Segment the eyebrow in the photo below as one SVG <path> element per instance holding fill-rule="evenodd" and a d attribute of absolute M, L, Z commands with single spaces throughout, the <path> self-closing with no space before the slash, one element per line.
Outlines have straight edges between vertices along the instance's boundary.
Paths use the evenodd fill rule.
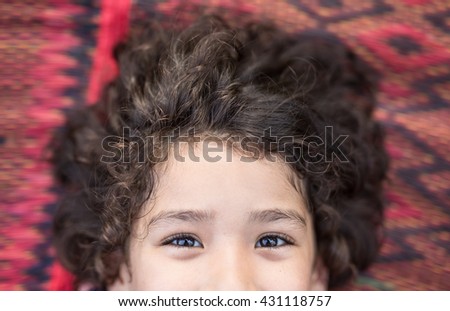
<path fill-rule="evenodd" d="M 255 211 L 251 212 L 249 218 L 251 222 L 268 223 L 275 222 L 280 220 L 293 222 L 303 227 L 306 227 L 306 219 L 298 212 L 294 210 L 270 209 L 266 210 L 260 211 Z"/>
<path fill-rule="evenodd" d="M 150 219 L 147 226 L 149 227 L 154 226 L 158 223 L 168 221 L 181 221 L 194 223 L 207 222 L 214 220 L 215 216 L 212 212 L 200 210 L 182 210 L 180 211 L 165 212 L 164 211 L 157 214 Z M 259 211 L 252 211 L 249 216 L 249 221 L 253 223 L 269 223 L 282 220 L 292 222 L 302 227 L 306 227 L 306 220 L 300 213 L 294 210 L 270 209 Z"/>
<path fill-rule="evenodd" d="M 210 212 L 206 211 L 198 210 L 181 210 L 183 211 L 161 212 L 151 218 L 148 223 L 148 227 L 153 226 L 160 222 L 165 221 L 169 221 L 176 220 L 188 222 L 206 222 L 210 221 L 214 219 L 214 214 Z"/>

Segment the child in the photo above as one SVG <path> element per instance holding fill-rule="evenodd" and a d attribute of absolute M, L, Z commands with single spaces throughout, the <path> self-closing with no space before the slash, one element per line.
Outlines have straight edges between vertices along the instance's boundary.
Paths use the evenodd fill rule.
<path fill-rule="evenodd" d="M 71 112 L 65 129 L 55 137 L 53 159 L 56 175 L 66 191 L 54 221 L 56 248 L 60 262 L 75 275 L 78 288 L 92 287 L 113 290 L 318 290 L 338 287 L 373 262 L 379 248 L 383 215 L 382 184 L 388 166 L 380 127 L 371 117 L 374 106 L 374 80 L 371 73 L 354 54 L 333 38 L 313 34 L 289 35 L 271 26 L 254 24 L 236 30 L 217 17 L 205 17 L 186 30 L 169 33 L 150 28 L 135 35 L 115 50 L 121 74 L 105 91 L 102 100 L 96 105 Z"/>

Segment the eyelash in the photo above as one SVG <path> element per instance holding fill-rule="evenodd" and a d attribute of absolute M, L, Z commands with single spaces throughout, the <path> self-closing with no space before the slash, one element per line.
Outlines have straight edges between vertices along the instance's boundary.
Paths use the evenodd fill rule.
<path fill-rule="evenodd" d="M 203 244 L 199 240 L 198 238 L 191 234 L 187 233 L 181 233 L 170 236 L 162 242 L 162 246 L 173 246 L 183 248 L 204 248 Z M 293 239 L 286 235 L 277 233 L 278 234 L 268 234 L 261 236 L 255 244 L 255 248 L 268 248 L 272 249 L 287 246 L 294 245 Z M 276 240 L 277 245 L 279 240 L 282 240 L 283 245 L 267 246 L 262 246 L 261 241 L 263 238 L 269 239 Z M 194 245 L 181 245 L 178 243 L 173 243 L 177 240 L 184 240 L 182 239 L 192 241 Z"/>
<path fill-rule="evenodd" d="M 273 249 L 288 246 L 294 245 L 294 240 L 288 236 L 284 234 L 276 233 L 269 233 L 271 234 L 266 234 L 260 237 L 255 245 L 255 248 L 266 248 Z M 261 240 L 265 238 L 268 238 L 277 240 L 276 241 L 277 244 L 280 239 L 285 244 L 280 245 L 270 246 L 262 246 L 261 244 Z M 259 244 L 260 246 L 257 245 Z"/>
<path fill-rule="evenodd" d="M 165 239 L 162 243 L 163 246 L 171 246 L 183 248 L 194 248 L 199 247 L 197 248 L 202 248 L 204 247 L 202 243 L 200 242 L 198 238 L 191 234 L 187 233 L 179 233 L 174 235 L 173 235 Z M 174 241 L 179 240 L 189 240 L 194 242 L 194 245 L 180 245 L 176 243 L 174 243 Z M 199 243 L 196 246 L 195 243 Z"/>

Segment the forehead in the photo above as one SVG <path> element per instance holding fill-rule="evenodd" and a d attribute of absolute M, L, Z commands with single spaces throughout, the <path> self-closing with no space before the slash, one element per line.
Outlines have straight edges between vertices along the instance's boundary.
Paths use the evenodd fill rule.
<path fill-rule="evenodd" d="M 300 180 L 288 165 L 279 161 L 270 161 L 263 157 L 258 159 L 248 157 L 238 150 L 229 147 L 212 149 L 208 149 L 202 142 L 191 144 L 186 143 L 172 149 L 166 162 L 158 165 L 156 169 L 156 186 L 146 210 L 153 212 L 170 209 L 216 209 L 220 212 L 225 207 L 227 211 L 248 212 L 252 209 L 285 208 L 306 210 L 306 201 L 302 194 Z"/>

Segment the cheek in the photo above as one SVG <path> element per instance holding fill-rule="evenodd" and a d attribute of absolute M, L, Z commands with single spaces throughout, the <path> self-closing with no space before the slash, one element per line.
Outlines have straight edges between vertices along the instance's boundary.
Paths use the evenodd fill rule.
<path fill-rule="evenodd" d="M 132 272 L 131 287 L 134 290 L 196 290 L 195 285 L 197 283 L 196 276 L 201 275 L 197 270 L 198 266 L 195 262 L 188 263 L 169 258 L 164 251 L 157 251 L 153 249 L 141 247 L 132 247 L 130 250 L 130 263 Z"/>
<path fill-rule="evenodd" d="M 308 290 L 310 287 L 310 282 L 312 273 L 311 269 L 312 263 L 307 254 L 301 254 L 290 258 L 282 262 L 275 263 L 267 260 L 258 260 L 255 266 L 254 276 L 261 290 L 286 290 L 293 291 Z"/>

